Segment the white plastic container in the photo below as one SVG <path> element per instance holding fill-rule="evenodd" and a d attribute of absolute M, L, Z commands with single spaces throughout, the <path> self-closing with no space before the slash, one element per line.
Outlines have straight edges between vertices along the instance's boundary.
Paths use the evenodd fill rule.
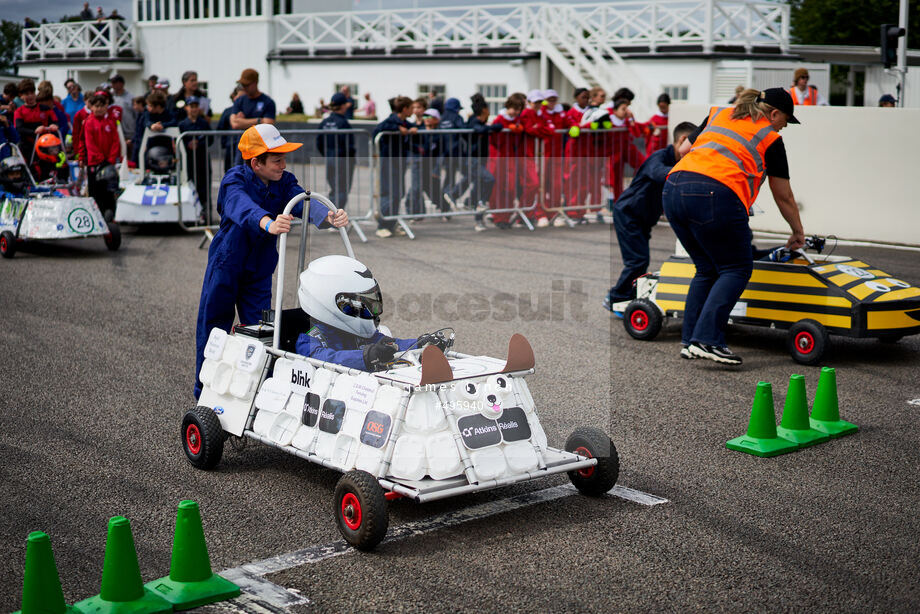
<path fill-rule="evenodd" d="M 494 479 L 499 477 L 506 473 L 507 467 L 505 457 L 500 446 L 497 446 L 474 451 L 470 453 L 470 458 L 473 464 L 474 471 L 480 481 L 484 481 Z"/>
<path fill-rule="evenodd" d="M 424 438 L 417 435 L 408 434 L 400 436 L 396 443 L 389 474 L 398 479 L 413 480 L 421 480 L 427 473 L 427 457 Z"/>
<path fill-rule="evenodd" d="M 426 455 L 428 467 L 428 475 L 435 480 L 440 480 L 458 475 L 463 472 L 460 456 L 452 434 L 448 431 L 442 431 L 431 435 L 426 438 Z"/>
<path fill-rule="evenodd" d="M 513 474 L 517 474 L 535 470 L 538 468 L 538 458 L 532 444 L 528 441 L 520 441 L 502 446 L 502 450 L 504 454 L 509 471 Z"/>

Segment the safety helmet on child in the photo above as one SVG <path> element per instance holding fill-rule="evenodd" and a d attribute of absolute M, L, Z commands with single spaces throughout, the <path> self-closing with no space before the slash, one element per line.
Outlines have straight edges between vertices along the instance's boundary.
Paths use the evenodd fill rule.
<path fill-rule="evenodd" d="M 46 133 L 41 135 L 36 141 L 35 145 L 36 149 L 36 154 L 39 159 L 47 162 L 58 163 L 60 160 L 60 155 L 63 151 L 61 139 L 55 134 Z"/>
<path fill-rule="evenodd" d="M 0 188 L 7 192 L 14 194 L 21 194 L 25 192 L 29 184 L 26 168 L 22 161 L 19 157 L 10 156 L 0 160 Z"/>
<path fill-rule="evenodd" d="M 173 169 L 175 164 L 175 158 L 172 152 L 166 146 L 155 146 L 148 149 L 145 155 L 145 169 L 151 171 L 155 174 L 160 174 L 167 173 Z"/>
<path fill-rule="evenodd" d="M 119 182 L 118 173 L 114 165 L 108 163 L 96 169 L 95 181 L 99 183 L 104 183 L 107 191 L 113 193 L 118 190 Z"/>
<path fill-rule="evenodd" d="M 298 295 L 301 307 L 313 320 L 364 338 L 373 337 L 382 311 L 382 296 L 379 286 L 368 268 L 356 259 L 339 255 L 329 255 L 314 260 L 300 276 Z"/>
<path fill-rule="evenodd" d="M 591 107 L 586 109 L 581 119 L 580 124 L 581 127 L 599 127 L 596 125 L 611 121 L 608 107 Z"/>

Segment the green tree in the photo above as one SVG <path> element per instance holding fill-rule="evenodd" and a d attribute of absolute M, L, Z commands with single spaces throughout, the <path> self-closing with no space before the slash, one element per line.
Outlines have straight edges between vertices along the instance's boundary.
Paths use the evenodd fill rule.
<path fill-rule="evenodd" d="M 0 23 L 0 71 L 7 72 L 15 72 L 15 63 L 21 58 L 21 35 L 22 27 L 19 23 L 10 21 L 3 19 Z"/>
<path fill-rule="evenodd" d="M 877 47 L 880 42 L 880 25 L 886 23 L 897 24 L 899 16 L 899 0 L 791 0 L 790 22 L 793 42 L 801 44 L 828 45 L 856 45 Z M 908 16 L 908 47 L 913 48 L 920 48 L 920 1 L 910 0 Z"/>

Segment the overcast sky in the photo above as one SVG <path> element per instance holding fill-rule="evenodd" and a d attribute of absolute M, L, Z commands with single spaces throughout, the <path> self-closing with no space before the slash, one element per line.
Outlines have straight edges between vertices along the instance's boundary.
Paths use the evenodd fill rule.
<path fill-rule="evenodd" d="M 7 20 L 22 22 L 27 16 L 38 22 L 43 18 L 47 18 L 49 22 L 57 22 L 65 15 L 77 15 L 82 9 L 83 1 L 61 0 L 0 0 L 0 17 Z M 90 7 L 95 15 L 97 6 L 101 6 L 106 14 L 111 13 L 112 9 L 117 9 L 119 13 L 129 18 L 132 16 L 131 0 L 91 0 Z"/>

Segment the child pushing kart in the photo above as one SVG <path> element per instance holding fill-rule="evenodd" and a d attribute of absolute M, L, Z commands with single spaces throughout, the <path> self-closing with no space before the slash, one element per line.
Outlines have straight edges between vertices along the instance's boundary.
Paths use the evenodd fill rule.
<path fill-rule="evenodd" d="M 388 369 L 398 351 L 435 345 L 443 351 L 448 345 L 448 340 L 438 333 L 426 333 L 415 339 L 395 339 L 385 335 L 378 329 L 382 308 L 382 294 L 377 282 L 368 268 L 355 259 L 337 254 L 315 259 L 301 275 L 298 296 L 301 307 L 311 318 L 313 326 L 296 340 L 297 354 L 370 372 Z"/>

